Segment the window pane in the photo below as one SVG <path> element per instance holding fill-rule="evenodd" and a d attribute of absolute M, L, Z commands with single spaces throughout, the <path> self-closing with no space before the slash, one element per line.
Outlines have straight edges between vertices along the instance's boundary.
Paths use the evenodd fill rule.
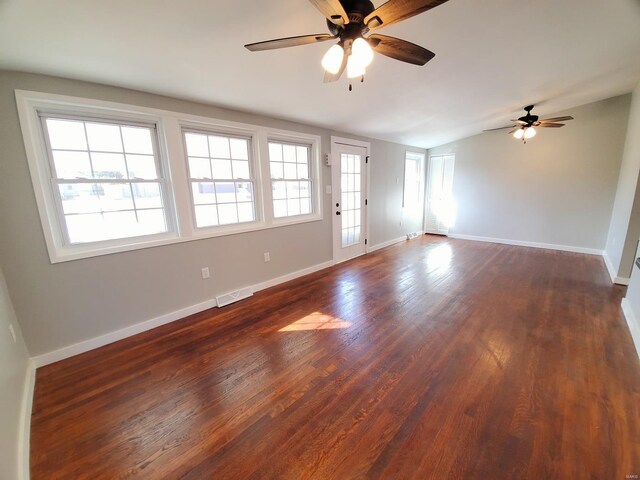
<path fill-rule="evenodd" d="M 253 201 L 254 197 L 253 196 L 253 184 L 249 183 L 235 183 L 235 189 L 236 197 L 238 202 L 244 202 Z"/>
<path fill-rule="evenodd" d="M 219 221 L 221 225 L 234 223 L 238 223 L 238 214 L 235 202 L 234 204 L 222 204 L 218 205 Z"/>
<path fill-rule="evenodd" d="M 299 193 L 300 197 L 310 197 L 311 195 L 310 186 L 310 182 L 308 181 L 300 181 L 299 184 Z"/>
<path fill-rule="evenodd" d="M 133 155 L 127 154 L 126 157 L 127 165 L 129 172 L 129 178 L 134 179 L 138 178 L 141 179 L 156 179 L 158 178 L 154 156 L 150 155 Z"/>
<path fill-rule="evenodd" d="M 135 205 L 136 209 L 162 208 L 162 200 L 161 196 L 160 185 L 156 183 L 133 183 L 132 188 L 134 195 Z"/>
<path fill-rule="evenodd" d="M 287 198 L 291 199 L 292 198 L 299 198 L 299 183 L 296 181 L 289 181 L 291 182 L 286 182 L 286 190 Z"/>
<path fill-rule="evenodd" d="M 192 179 L 211 179 L 212 177 L 210 161 L 208 158 L 189 157 L 189 174 Z"/>
<path fill-rule="evenodd" d="M 234 183 L 226 182 L 215 182 L 215 190 L 217 199 L 217 203 L 227 203 L 236 202 L 235 185 Z M 222 224 L 223 215 L 221 211 L 219 210 L 220 219 Z"/>
<path fill-rule="evenodd" d="M 139 223 L 133 210 L 124 212 L 111 212 L 99 214 L 79 215 L 72 215 L 66 216 L 68 231 L 71 243 L 82 243 L 145 235 L 162 232 L 162 229 L 158 230 L 159 225 L 151 223 Z"/>
<path fill-rule="evenodd" d="M 248 160 L 248 141 L 244 139 L 239 139 L 231 138 L 230 140 L 231 154 L 231 158 L 238 160 Z"/>
<path fill-rule="evenodd" d="M 199 205 L 195 207 L 196 223 L 197 227 L 202 227 L 213 226 L 218 225 L 218 218 L 217 209 L 216 205 Z"/>
<path fill-rule="evenodd" d="M 84 125 L 83 122 L 75 121 L 53 119 L 49 118 L 46 121 L 50 144 L 52 149 L 86 150 L 87 148 Z"/>
<path fill-rule="evenodd" d="M 238 218 L 239 222 L 247 222 L 254 221 L 254 212 L 253 203 L 248 202 L 244 203 L 238 203 Z"/>
<path fill-rule="evenodd" d="M 213 179 L 229 179 L 233 178 L 232 174 L 231 165 L 231 160 L 212 160 L 213 174 Z"/>
<path fill-rule="evenodd" d="M 286 182 L 278 181 L 276 181 L 272 183 L 273 191 L 273 198 L 276 199 L 285 199 L 286 197 Z"/>
<path fill-rule="evenodd" d="M 284 162 L 291 162 L 295 163 L 296 161 L 296 147 L 292 145 L 283 145 L 283 158 Z"/>
<path fill-rule="evenodd" d="M 274 200 L 274 217 L 278 218 L 287 216 L 287 202 L 284 198 L 283 200 Z"/>
<path fill-rule="evenodd" d="M 211 204 L 216 203 L 216 199 L 215 195 L 214 184 L 207 182 L 192 182 L 192 190 L 195 204 L 204 204 L 206 203 Z"/>
<path fill-rule="evenodd" d="M 115 125 L 88 123 L 86 123 L 87 136 L 90 150 L 94 151 L 113 152 L 122 152 L 123 150 L 122 141 L 120 131 L 120 127 Z"/>
<path fill-rule="evenodd" d="M 225 137 L 212 136 L 208 136 L 210 153 L 208 154 L 213 158 L 219 158 L 230 159 L 229 139 Z"/>
<path fill-rule="evenodd" d="M 289 199 L 287 202 L 288 216 L 294 215 L 299 215 L 300 213 L 300 203 L 299 199 L 295 198 L 297 199 Z"/>
<path fill-rule="evenodd" d="M 271 178 L 274 179 L 283 179 L 284 177 L 284 170 L 283 165 L 284 164 L 280 163 L 271 162 L 270 164 Z"/>
<path fill-rule="evenodd" d="M 280 144 L 273 143 L 269 143 L 269 158 L 271 162 L 282 162 L 283 157 L 282 156 L 282 145 Z"/>
<path fill-rule="evenodd" d="M 298 146 L 296 147 L 297 155 L 297 162 L 300 163 L 308 163 L 308 151 L 309 151 L 308 147 Z"/>
<path fill-rule="evenodd" d="M 122 179 L 127 178 L 127 173 L 125 163 L 125 159 L 123 154 L 102 153 L 92 153 L 91 160 L 93 166 L 95 178 L 106 179 Z"/>
<path fill-rule="evenodd" d="M 233 173 L 233 178 L 240 179 L 250 179 L 249 168 L 249 161 L 238 161 L 234 160 L 232 163 Z"/>
<path fill-rule="evenodd" d="M 207 139 L 206 135 L 190 133 L 185 133 L 185 139 L 187 151 L 188 156 L 205 157 L 209 158 L 209 151 Z"/>
<path fill-rule="evenodd" d="M 53 155 L 56 173 L 57 178 L 75 179 L 76 178 L 90 178 L 92 175 L 88 152 L 58 151 L 54 151 Z"/>
<path fill-rule="evenodd" d="M 77 213 L 109 211 L 126 210 L 133 209 L 133 203 L 131 197 L 131 192 L 129 184 L 112 184 L 100 183 L 96 184 L 86 183 L 78 184 L 60 184 L 59 188 L 64 214 Z"/>
<path fill-rule="evenodd" d="M 126 127 L 121 127 L 125 152 L 129 153 L 146 154 L 152 155 L 153 151 L 151 134 L 151 130 L 148 128 Z"/>
<path fill-rule="evenodd" d="M 306 164 L 298 164 L 297 167 L 297 178 L 302 179 L 307 179 L 309 178 L 308 171 L 308 165 Z"/>
<path fill-rule="evenodd" d="M 163 209 L 152 209 L 148 210 L 137 211 L 138 223 L 141 234 L 149 234 L 165 232 L 167 228 Z"/>
<path fill-rule="evenodd" d="M 307 214 L 311 213 L 311 199 L 309 198 L 304 198 L 300 200 L 300 213 L 303 214 Z"/>
<path fill-rule="evenodd" d="M 296 179 L 297 177 L 297 168 L 296 164 L 284 163 L 284 178 L 287 179 Z"/>

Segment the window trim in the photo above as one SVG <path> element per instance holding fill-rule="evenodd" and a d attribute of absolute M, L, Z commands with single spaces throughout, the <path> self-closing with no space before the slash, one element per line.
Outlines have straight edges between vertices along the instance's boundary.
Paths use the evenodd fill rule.
<path fill-rule="evenodd" d="M 218 236 L 222 233 L 230 234 L 237 233 L 246 229 L 253 230 L 253 227 L 266 227 L 261 191 L 262 184 L 258 159 L 258 152 L 257 131 L 245 131 L 236 129 L 208 128 L 201 126 L 191 126 L 186 122 L 180 122 L 180 129 L 189 193 L 189 200 L 191 213 L 190 218 L 193 235 L 202 236 Z M 189 158 L 186 143 L 186 133 L 192 133 L 216 136 L 225 136 L 229 138 L 238 138 L 248 140 L 250 173 L 253 174 L 251 181 L 254 185 L 254 197 L 255 221 L 198 227 L 196 219 L 192 182 L 189 169 Z M 216 179 L 211 179 L 211 183 L 215 183 Z"/>
<path fill-rule="evenodd" d="M 38 110 L 40 124 L 45 146 L 48 163 L 48 169 L 44 168 L 49 174 L 48 181 L 51 185 L 51 193 L 54 203 L 60 230 L 62 247 L 75 249 L 88 245 L 103 246 L 127 244 L 136 239 L 152 239 L 175 233 L 177 228 L 173 203 L 170 194 L 170 182 L 167 174 L 168 169 L 160 153 L 157 123 L 139 122 L 127 120 L 123 121 L 115 118 L 100 118 L 81 115 L 74 115 L 53 113 L 42 110 Z M 49 135 L 46 129 L 46 119 L 66 119 L 76 121 L 101 123 L 122 126 L 136 126 L 152 129 L 152 149 L 158 178 L 154 180 L 146 179 L 133 180 L 129 179 L 122 180 L 89 178 L 80 181 L 73 179 L 63 179 L 54 174 L 56 169 Z M 59 190 L 60 179 L 64 183 L 81 183 L 85 184 L 100 183 L 118 183 L 131 185 L 145 183 L 158 183 L 163 200 L 163 207 L 167 231 L 154 234 L 142 235 L 83 243 L 71 243 L 69 235 L 63 205 Z M 90 157 L 92 150 L 88 150 Z M 132 203 L 135 205 L 135 198 Z"/>
<path fill-rule="evenodd" d="M 323 211 L 321 184 L 322 176 L 320 156 L 321 136 L 230 121 L 141 106 L 40 92 L 15 90 L 18 112 L 32 184 L 46 245 L 51 263 L 55 263 L 115 253 L 241 233 L 323 220 Z M 152 124 L 156 127 L 158 159 L 162 164 L 167 196 L 167 215 L 173 223 L 173 232 L 68 246 L 63 244 L 56 203 L 52 197 L 51 172 L 47 171 L 49 160 L 39 112 L 78 117 L 83 116 L 99 120 Z M 256 188 L 256 217 L 259 221 L 196 229 L 192 211 L 186 152 L 182 128 L 195 129 L 252 137 Z M 316 180 L 312 195 L 318 210 L 312 214 L 274 219 L 273 214 L 270 177 L 265 181 L 264 172 L 268 172 L 268 139 L 311 144 L 311 168 Z"/>
<path fill-rule="evenodd" d="M 404 162 L 403 169 L 404 167 L 403 176 L 403 189 L 402 206 L 403 210 L 409 208 L 413 208 L 405 206 L 406 186 L 406 178 L 407 172 L 406 168 L 407 162 L 409 156 L 417 157 L 418 163 L 418 202 L 414 208 L 418 208 L 424 204 L 424 195 L 425 183 L 424 179 L 425 175 L 425 166 L 426 154 L 422 152 L 418 152 L 413 150 L 405 150 Z"/>
<path fill-rule="evenodd" d="M 272 190 L 274 179 L 271 178 L 270 161 L 268 143 L 276 143 L 308 147 L 309 149 L 309 179 L 311 186 L 311 196 L 312 210 L 310 213 L 279 217 L 275 217 L 272 212 L 271 218 L 274 224 L 279 225 L 284 225 L 296 223 L 300 220 L 317 219 L 319 208 L 321 216 L 321 207 L 322 197 L 319 185 L 321 172 L 319 166 L 319 156 L 318 145 L 308 141 L 304 141 L 300 138 L 287 138 L 281 135 L 270 135 L 267 139 L 266 175 L 269 186 L 270 204 L 270 208 L 273 209 L 273 201 Z M 281 181 L 288 181 L 283 179 Z"/>

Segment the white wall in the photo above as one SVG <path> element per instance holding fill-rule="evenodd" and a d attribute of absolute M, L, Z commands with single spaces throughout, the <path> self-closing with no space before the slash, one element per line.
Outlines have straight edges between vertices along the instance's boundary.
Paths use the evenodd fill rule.
<path fill-rule="evenodd" d="M 0 268 L 0 434 L 0 478 L 6 480 L 21 478 L 23 440 L 22 440 L 24 412 L 23 413 L 25 387 L 27 379 L 29 358 L 8 292 L 4 276 Z M 17 339 L 15 344 L 9 330 L 9 325 L 13 326 Z"/>
<path fill-rule="evenodd" d="M 371 212 L 371 245 L 388 241 L 402 234 L 405 229 L 388 223 L 395 220 L 402 201 L 402 175 L 406 147 L 309 126 L 146 93 L 77 81 L 37 75 L 0 71 L 0 140 L 2 160 L 0 166 L 0 255 L 11 297 L 31 355 L 36 356 L 142 322 L 213 298 L 217 295 L 329 261 L 332 257 L 331 197 L 323 194 L 325 218 L 321 221 L 102 256 L 50 265 L 39 220 L 18 120 L 14 90 L 18 89 L 38 91 L 124 103 L 320 135 L 322 153 L 329 153 L 331 134 L 372 142 L 370 199 L 376 210 Z M 381 170 L 391 169 L 401 180 L 398 184 L 390 185 Z M 212 276 L 207 282 L 201 279 L 200 268 L 209 265 Z M 322 166 L 323 186 L 330 183 L 330 169 Z M 263 262 L 263 252 L 271 252 L 271 263 Z"/>
<path fill-rule="evenodd" d="M 555 245 L 590 250 L 604 250 L 623 151 L 630 99 L 630 95 L 625 95 L 571 109 L 566 112 L 546 112 L 541 106 L 536 113 L 544 113 L 546 117 L 569 114 L 576 118 L 561 129 L 538 129 L 538 135 L 525 144 L 509 136 L 503 131 L 484 133 L 450 144 L 428 150 L 430 155 L 456 153 L 453 187 L 454 199 L 457 205 L 456 219 L 449 233 L 462 235 Z"/>
<path fill-rule="evenodd" d="M 623 158 L 617 185 L 617 189 L 605 251 L 609 262 L 614 270 L 614 276 L 625 278 L 630 278 L 637 243 L 640 236 L 640 189 L 638 183 L 638 177 L 640 173 L 640 83 L 633 91 Z"/>

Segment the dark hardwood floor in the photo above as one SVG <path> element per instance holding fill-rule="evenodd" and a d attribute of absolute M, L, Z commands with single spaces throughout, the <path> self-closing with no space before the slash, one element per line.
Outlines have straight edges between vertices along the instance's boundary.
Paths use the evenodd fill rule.
<path fill-rule="evenodd" d="M 31 466 L 33 479 L 221 479 L 230 478 L 531 479 L 620 479 L 640 473 L 640 363 L 619 306 L 625 289 L 611 285 L 601 257 L 424 236 L 258 293 L 254 297 L 221 309 L 213 309 L 38 370 L 31 432 Z"/>

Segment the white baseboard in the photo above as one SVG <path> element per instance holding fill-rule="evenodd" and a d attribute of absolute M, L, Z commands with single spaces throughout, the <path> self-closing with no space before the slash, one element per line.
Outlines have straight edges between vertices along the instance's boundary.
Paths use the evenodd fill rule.
<path fill-rule="evenodd" d="M 272 287 L 300 277 L 333 266 L 334 262 L 331 260 L 326 262 L 325 262 L 300 270 L 257 284 L 253 285 L 253 291 L 256 292 Z"/>
<path fill-rule="evenodd" d="M 602 256 L 603 250 L 582 247 L 534 242 L 506 239 L 459 234 L 453 233 L 447 234 L 450 238 L 467 240 L 503 244 L 554 250 Z"/>
<path fill-rule="evenodd" d="M 380 243 L 376 245 L 373 245 L 367 249 L 367 253 L 374 252 L 374 251 L 382 249 L 400 242 L 407 241 L 407 239 L 406 234 L 405 236 L 399 237 L 396 238 L 385 242 Z"/>
<path fill-rule="evenodd" d="M 44 366 L 94 349 L 157 327 L 164 325 L 191 315 L 217 306 L 217 302 L 214 298 L 209 300 L 180 309 L 106 334 L 70 345 L 57 350 L 36 356 L 32 358 L 36 368 Z M 328 261 L 260 283 L 250 287 L 255 292 L 265 289 L 328 267 L 333 265 L 333 261 Z"/>
<path fill-rule="evenodd" d="M 30 443 L 31 415 L 34 395 L 36 367 L 34 361 L 30 359 L 27 367 L 20 417 L 20 422 L 18 442 L 19 459 L 18 470 L 18 480 L 28 480 L 30 477 Z"/>
<path fill-rule="evenodd" d="M 627 299 L 623 297 L 621 305 L 624 315 L 632 336 L 639 358 L 640 358 L 640 323 L 638 319 L 635 315 Z"/>
<path fill-rule="evenodd" d="M 629 285 L 630 278 L 617 276 L 617 271 L 613 265 L 611 260 L 606 251 L 603 251 L 602 256 L 609 274 L 613 283 L 623 285 Z"/>

